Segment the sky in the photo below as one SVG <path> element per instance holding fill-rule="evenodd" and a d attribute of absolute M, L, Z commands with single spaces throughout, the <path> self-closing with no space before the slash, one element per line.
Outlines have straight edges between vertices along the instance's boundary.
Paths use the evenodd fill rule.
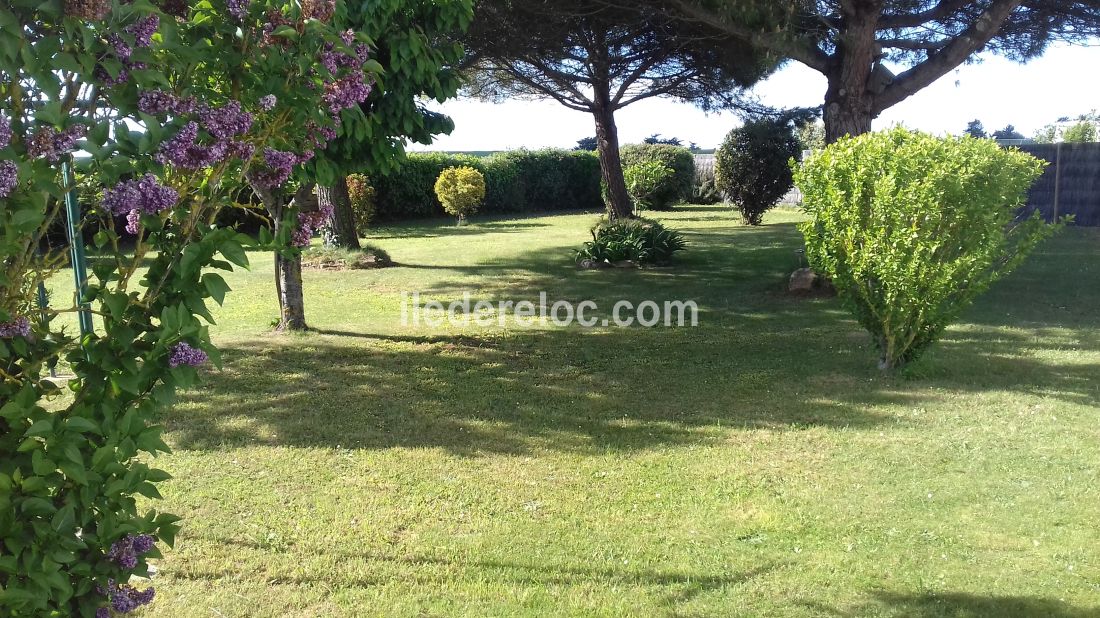
<path fill-rule="evenodd" d="M 979 118 L 990 133 L 1011 123 L 1026 136 L 1063 116 L 1075 116 L 1100 108 L 1100 81 L 1095 78 L 1095 69 L 1100 66 L 1100 46 L 1053 46 L 1043 57 L 1022 65 L 992 55 L 979 57 L 979 62 L 961 67 L 881 115 L 875 122 L 876 129 L 900 124 L 938 134 L 963 132 L 968 122 Z M 412 145 L 411 150 L 475 151 L 551 147 L 573 147 L 579 139 L 596 134 L 591 116 L 550 101 L 511 101 L 495 105 L 465 98 L 431 106 L 453 117 L 457 127 L 450 136 L 440 136 L 432 146 Z M 703 148 L 716 148 L 726 133 L 741 123 L 732 113 L 707 115 L 687 103 L 652 99 L 629 106 L 616 114 L 622 144 L 635 143 L 655 133 L 696 143 Z M 824 76 L 798 63 L 790 63 L 753 90 L 762 102 L 775 107 L 819 106 L 823 100 L 826 87 Z"/>

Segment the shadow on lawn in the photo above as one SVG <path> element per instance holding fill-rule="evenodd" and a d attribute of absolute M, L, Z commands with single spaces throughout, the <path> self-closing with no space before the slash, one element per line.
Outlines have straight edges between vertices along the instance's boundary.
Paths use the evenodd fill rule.
<path fill-rule="evenodd" d="M 399 573 L 372 567 L 378 575 L 349 574 L 338 568 L 315 574 L 300 569 L 292 576 L 276 576 L 277 582 L 312 586 L 369 587 L 388 584 L 397 579 L 430 587 L 443 580 L 456 581 L 471 579 L 483 584 L 488 578 L 508 585 L 557 587 L 594 585 L 619 589 L 639 587 L 659 590 L 668 606 L 685 603 L 702 594 L 721 591 L 750 581 L 774 571 L 784 565 L 777 563 L 763 564 L 747 571 L 713 574 L 647 569 L 623 569 L 565 564 L 529 563 L 505 560 L 452 558 L 409 555 L 396 556 L 378 553 L 347 553 L 330 547 L 325 550 L 335 565 L 364 561 L 397 569 Z M 234 576 L 236 572 L 222 571 L 204 573 L 187 570 L 173 571 L 170 576 L 194 580 L 218 580 Z M 223 539 L 220 544 L 241 547 L 248 551 L 267 552 L 266 548 L 236 539 Z"/>
<path fill-rule="evenodd" d="M 843 611 L 818 605 L 811 605 L 813 610 L 827 616 L 855 617 L 870 616 L 893 616 L 909 618 L 1096 618 L 1100 615 L 1100 606 L 1091 608 L 1076 607 L 1055 599 L 1031 597 L 1012 597 L 982 596 L 960 593 L 951 593 L 916 595 L 883 592 L 876 595 L 876 600 L 851 611 Z"/>
<path fill-rule="evenodd" d="M 186 395 L 191 404 L 166 418 L 172 443 L 184 449 L 216 449 L 228 444 L 260 444 L 362 448 L 439 448 L 468 456 L 484 452 L 522 454 L 541 449 L 600 453 L 722 440 L 725 428 L 869 427 L 892 420 L 867 409 L 906 399 L 905 395 L 882 392 L 852 394 L 850 380 L 825 381 L 807 390 L 799 370 L 784 370 L 777 359 L 753 362 L 746 356 L 730 356 L 722 346 L 710 347 L 695 329 L 632 329 L 582 332 L 570 329 L 499 337 L 388 337 L 343 339 L 319 335 L 310 340 L 278 338 L 224 350 L 227 370 L 210 374 L 203 389 Z"/>
<path fill-rule="evenodd" d="M 754 228 L 736 228 L 727 236 L 698 234 L 685 227 L 693 246 L 677 269 L 578 271 L 560 249 L 539 251 L 467 269 L 485 276 L 475 298 L 489 300 L 535 300 L 542 290 L 553 300 L 596 300 L 606 315 L 617 300 L 695 300 L 701 307 L 699 328 L 638 328 L 481 331 L 459 335 L 346 332 L 255 340 L 226 349 L 227 370 L 210 374 L 206 388 L 186 395 L 192 405 L 169 416 L 170 439 L 180 448 L 213 449 L 227 443 L 366 448 L 439 448 L 465 455 L 492 452 L 521 454 L 540 449 L 588 452 L 658 448 L 665 445 L 725 440 L 728 428 L 800 429 L 814 427 L 874 428 L 882 424 L 914 422 L 882 413 L 888 405 L 928 407 L 959 392 L 1008 392 L 1050 397 L 1083 405 L 1100 406 L 1100 364 L 1059 360 L 1065 350 L 1100 351 L 1094 316 L 1032 310 L 1032 305 L 1100 305 L 1100 286 L 1048 280 L 1073 276 L 1066 253 L 1087 252 L 1090 235 L 1078 234 L 1052 242 L 1035 261 L 998 286 L 905 377 L 883 377 L 874 368 L 876 354 L 869 339 L 834 299 L 795 300 L 782 293 L 782 281 L 796 262 L 797 232 L 790 223 Z M 445 280 L 424 294 L 445 301 L 461 295 L 462 282 Z M 1004 311 L 1009 302 L 1018 315 Z"/>
<path fill-rule="evenodd" d="M 389 226 L 385 225 L 373 230 L 366 238 L 366 242 L 391 239 L 409 239 L 480 235 L 530 231 L 536 229 L 551 227 L 550 223 L 538 222 L 537 219 L 547 216 L 581 214 L 575 210 L 557 213 L 539 213 L 528 215 L 503 215 L 495 217 L 474 217 L 467 225 L 457 226 L 454 218 L 433 218 L 419 221 L 415 223 Z"/>

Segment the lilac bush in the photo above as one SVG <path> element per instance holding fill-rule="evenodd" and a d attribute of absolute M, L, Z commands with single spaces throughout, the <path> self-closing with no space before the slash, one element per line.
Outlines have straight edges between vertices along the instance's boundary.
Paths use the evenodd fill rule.
<path fill-rule="evenodd" d="M 329 25 L 335 6 L 322 0 L 304 8 L 289 0 L 213 0 L 213 4 L 162 2 L 172 22 L 148 3 L 114 3 L 104 0 L 66 0 L 56 3 L 17 3 L 0 10 L 4 41 L 23 53 L 0 55 L 0 91 L 9 96 L 0 115 L 0 402 L 0 558 L 18 568 L 0 568 L 0 615 L 100 618 L 130 613 L 153 601 L 155 589 L 135 582 L 150 575 L 149 561 L 160 557 L 159 547 L 173 545 L 179 519 L 145 506 L 139 514 L 136 496 L 159 498 L 156 485 L 170 475 L 149 465 L 151 456 L 168 450 L 156 421 L 158 409 L 201 376 L 199 367 L 220 362 L 208 333 L 209 301 L 222 302 L 229 288 L 217 271 L 247 265 L 246 243 L 291 252 L 301 236 L 311 234 L 322 212 L 281 201 L 280 219 L 294 223 L 261 243 L 211 222 L 252 179 L 263 178 L 258 190 L 283 196 L 298 190 L 293 175 L 332 137 L 341 114 L 354 113 L 369 81 L 347 36 Z M 38 253 L 60 210 L 58 198 L 74 188 L 58 171 L 63 162 L 104 187 L 95 244 L 98 255 L 84 299 L 95 316 L 96 331 L 77 339 L 55 322 L 58 315 L 79 310 L 75 305 L 38 310 L 34 293 L 64 258 L 61 252 Z M 72 373 L 68 398 L 42 405 L 58 391 L 46 369 L 62 359 Z M 343 50 L 334 72 L 314 63 L 325 50 Z M 142 132 L 126 130 L 140 122 Z"/>

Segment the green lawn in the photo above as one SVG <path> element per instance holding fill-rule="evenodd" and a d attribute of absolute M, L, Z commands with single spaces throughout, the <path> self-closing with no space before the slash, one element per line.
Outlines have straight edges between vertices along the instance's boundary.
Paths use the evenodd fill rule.
<path fill-rule="evenodd" d="M 163 508 L 187 518 L 177 546 L 159 565 L 158 597 L 148 617 L 482 616 L 1100 616 L 1100 230 L 1069 230 L 981 300 L 931 353 L 902 377 L 880 376 L 870 341 L 834 299 L 798 300 L 783 294 L 785 276 L 799 265 L 796 213 L 776 212 L 762 228 L 745 228 L 720 207 L 686 207 L 660 218 L 687 234 L 691 247 L 674 269 L 577 271 L 570 255 L 595 217 L 578 215 L 491 221 L 460 228 L 437 222 L 379 229 L 372 240 L 402 265 L 382 271 L 307 273 L 307 316 L 319 334 L 282 336 L 267 332 L 275 311 L 270 257 L 254 253 L 254 271 L 237 274 L 214 334 L 228 362 L 164 418 L 175 453 L 158 462 L 177 477 L 163 485 Z M 405 328 L 399 323 L 403 290 L 450 301 L 466 289 L 482 300 L 593 299 L 608 310 L 615 301 L 694 299 L 702 308 L 700 328 Z"/>

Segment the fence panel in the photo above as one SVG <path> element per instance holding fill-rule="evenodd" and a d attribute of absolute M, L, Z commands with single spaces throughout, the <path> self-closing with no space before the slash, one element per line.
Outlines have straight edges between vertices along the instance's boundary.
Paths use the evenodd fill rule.
<path fill-rule="evenodd" d="M 1021 150 L 1050 163 L 1043 175 L 1032 188 L 1029 195 L 1029 206 L 1038 209 L 1047 221 L 1052 221 L 1062 216 L 1073 215 L 1077 226 L 1100 227 L 1100 143 L 1083 143 L 1077 144 L 1061 143 L 1057 144 L 1031 144 L 1015 146 Z"/>

